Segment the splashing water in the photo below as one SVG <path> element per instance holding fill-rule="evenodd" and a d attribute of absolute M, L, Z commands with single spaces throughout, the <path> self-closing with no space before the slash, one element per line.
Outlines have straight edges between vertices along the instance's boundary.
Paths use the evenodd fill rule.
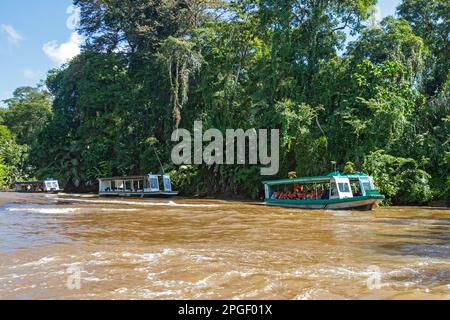
<path fill-rule="evenodd" d="M 7 299 L 308 299 L 450 299 L 450 210 L 412 207 L 380 208 L 372 212 L 311 211 L 285 208 L 267 207 L 251 203 L 199 200 L 109 200 L 72 196 L 17 195 L 0 193 L 0 298 Z"/>

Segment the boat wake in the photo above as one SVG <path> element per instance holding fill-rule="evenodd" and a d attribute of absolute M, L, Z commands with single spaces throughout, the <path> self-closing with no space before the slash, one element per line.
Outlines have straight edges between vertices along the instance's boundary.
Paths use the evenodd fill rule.
<path fill-rule="evenodd" d="M 217 207 L 220 205 L 212 204 L 184 204 L 176 203 L 172 201 L 164 202 L 136 202 L 132 201 L 110 200 L 92 200 L 82 199 L 66 198 L 64 199 L 60 199 L 60 201 L 75 202 L 81 203 L 100 204 L 124 205 L 152 206 L 178 207 L 202 208 L 211 207 Z"/>
<path fill-rule="evenodd" d="M 22 207 L 20 208 L 7 208 L 6 210 L 10 212 L 25 212 L 32 213 L 51 214 L 60 214 L 73 213 L 78 211 L 82 209 L 78 208 L 32 208 Z"/>

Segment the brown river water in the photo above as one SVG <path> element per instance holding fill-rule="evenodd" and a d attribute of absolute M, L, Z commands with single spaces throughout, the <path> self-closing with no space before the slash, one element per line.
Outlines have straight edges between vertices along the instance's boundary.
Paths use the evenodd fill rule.
<path fill-rule="evenodd" d="M 5 299 L 450 299 L 450 210 L 420 207 L 403 207 L 379 208 L 371 212 L 333 211 L 313 211 L 285 208 L 266 207 L 258 203 L 178 199 L 110 199 L 72 195 L 28 195 L 0 192 L 0 298 Z"/>

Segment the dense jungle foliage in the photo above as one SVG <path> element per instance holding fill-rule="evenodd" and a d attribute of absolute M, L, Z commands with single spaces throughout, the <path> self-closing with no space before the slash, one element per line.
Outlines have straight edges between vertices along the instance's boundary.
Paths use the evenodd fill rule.
<path fill-rule="evenodd" d="M 285 177 L 293 170 L 300 176 L 328 174 L 333 160 L 342 172 L 365 172 L 374 176 L 377 186 L 388 197 L 387 203 L 425 203 L 431 199 L 450 199 L 450 130 L 449 29 L 450 2 L 446 0 L 404 0 L 397 10 L 397 17 L 388 17 L 379 22 L 374 19 L 375 0 L 108 0 L 75 0 L 74 4 L 81 9 L 80 33 L 86 38 L 82 53 L 60 68 L 50 71 L 44 87 L 17 89 L 12 99 L 6 101 L 8 108 L 0 111 L 0 186 L 6 187 L 18 179 L 54 177 L 60 179 L 68 190 L 81 191 L 95 190 L 99 176 L 142 174 L 160 171 L 158 155 L 166 171 L 171 173 L 176 188 L 187 194 L 235 195 L 258 198 L 263 190 L 258 165 L 189 165 L 177 167 L 170 162 L 173 128 L 185 128 L 192 131 L 194 120 L 202 120 L 204 128 L 280 129 L 280 170 L 277 177 Z"/>

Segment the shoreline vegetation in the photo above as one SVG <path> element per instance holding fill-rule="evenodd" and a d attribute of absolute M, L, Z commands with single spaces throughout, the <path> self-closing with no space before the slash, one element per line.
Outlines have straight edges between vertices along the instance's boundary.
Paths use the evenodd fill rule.
<path fill-rule="evenodd" d="M 0 189 L 9 189 L 18 181 L 55 178 L 67 192 L 96 192 L 98 177 L 138 175 L 159 171 L 162 166 L 171 177 L 174 188 L 187 195 L 260 199 L 264 193 L 258 165 L 173 165 L 170 158 L 172 148 L 171 135 L 175 128 L 192 128 L 194 121 L 202 121 L 204 129 L 215 128 L 223 133 L 228 129 L 280 129 L 280 171 L 274 178 L 286 178 L 289 172 L 296 172 L 298 176 L 315 176 L 332 172 L 332 161 L 342 173 L 364 172 L 374 177 L 375 184 L 386 197 L 385 205 L 448 203 L 450 196 L 450 48 L 448 35 L 450 4 L 447 0 L 403 0 L 397 9 L 397 16 L 376 21 L 375 0 L 326 1 L 306 0 L 223 1 L 219 0 L 199 0 L 163 2 L 145 0 L 100 2 L 93 0 L 74 0 L 81 13 L 78 32 L 86 39 L 80 54 L 59 68 L 49 71 L 46 80 L 35 87 L 19 87 L 0 112 Z"/>

